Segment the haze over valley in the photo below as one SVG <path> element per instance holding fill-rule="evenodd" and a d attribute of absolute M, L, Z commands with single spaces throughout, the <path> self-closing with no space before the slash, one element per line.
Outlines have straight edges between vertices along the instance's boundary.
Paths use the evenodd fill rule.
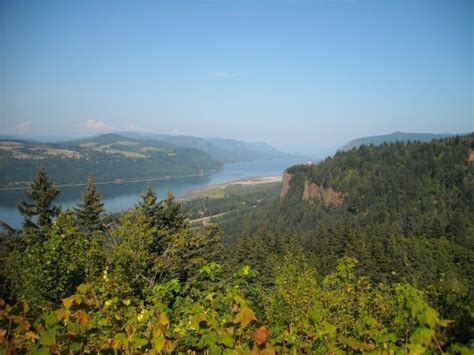
<path fill-rule="evenodd" d="M 0 0 L 0 311 L 0 354 L 411 354 L 474 354 L 474 199 L 473 2 L 468 0 L 263 0 L 154 0 L 69 0 Z"/>

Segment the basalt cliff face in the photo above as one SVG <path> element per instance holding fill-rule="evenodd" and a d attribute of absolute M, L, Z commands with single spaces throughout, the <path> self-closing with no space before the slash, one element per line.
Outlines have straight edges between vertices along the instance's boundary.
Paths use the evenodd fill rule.
<path fill-rule="evenodd" d="M 290 187 L 290 182 L 293 176 L 294 175 L 286 172 L 283 173 L 282 182 L 282 186 L 280 194 L 280 199 L 284 199 L 287 195 L 289 191 Z"/>
<path fill-rule="evenodd" d="M 323 205 L 328 206 L 337 206 L 341 205 L 342 201 L 342 195 L 330 187 L 329 188 L 325 188 L 321 186 L 306 180 L 304 184 L 303 200 L 313 201 L 314 200 L 319 200 Z"/>
<path fill-rule="evenodd" d="M 305 201 L 312 202 L 318 201 L 325 206 L 334 206 L 336 207 L 341 205 L 343 201 L 343 197 L 341 193 L 335 190 L 331 187 L 326 187 L 317 184 L 311 181 L 309 172 L 300 173 L 300 172 L 292 173 L 294 172 L 284 171 L 282 178 L 282 185 L 280 193 L 280 199 L 283 200 L 288 197 L 299 198 Z"/>

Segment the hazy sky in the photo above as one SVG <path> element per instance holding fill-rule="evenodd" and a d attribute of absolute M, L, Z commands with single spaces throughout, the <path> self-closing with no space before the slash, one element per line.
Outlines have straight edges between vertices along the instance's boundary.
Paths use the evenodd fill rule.
<path fill-rule="evenodd" d="M 280 0 L 144 1 L 80 0 L 44 1 L 0 0 L 0 51 L 1 65 L 0 132 L 36 135 L 80 135 L 117 130 L 130 130 L 202 136 L 218 136 L 255 141 L 266 141 L 280 147 L 336 146 L 356 137 L 400 131 L 421 132 L 465 132 L 473 130 L 473 1 L 436 1 Z"/>

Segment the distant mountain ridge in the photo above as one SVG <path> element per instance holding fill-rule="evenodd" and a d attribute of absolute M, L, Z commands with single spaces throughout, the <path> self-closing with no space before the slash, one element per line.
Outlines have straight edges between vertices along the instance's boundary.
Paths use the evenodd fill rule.
<path fill-rule="evenodd" d="M 404 141 L 402 142 L 411 141 L 428 142 L 434 139 L 438 139 L 447 138 L 452 136 L 455 134 L 449 133 L 434 134 L 430 133 L 414 133 L 396 132 L 392 132 L 394 133 L 384 135 L 372 136 L 364 137 L 352 140 L 340 149 L 342 151 L 347 151 L 365 144 L 366 145 L 380 145 L 386 143 L 392 143 L 398 141 Z"/>
<path fill-rule="evenodd" d="M 107 134 L 94 137 L 59 143 L 51 143 L 47 144 L 23 140 L 5 139 L 0 139 L 0 187 L 22 187 L 36 175 L 42 166 L 57 184 L 81 184 L 86 182 L 88 176 L 93 176 L 96 182 L 117 182 L 203 175 L 222 169 L 222 165 L 209 157 L 207 153 L 198 149 L 181 147 L 157 140 L 129 138 L 115 134 Z"/>
<path fill-rule="evenodd" d="M 91 137 L 92 136 L 74 137 L 70 136 L 48 135 L 27 135 L 5 134 L 0 134 L 0 140 L 11 140 L 29 142 L 51 144 L 67 142 Z M 93 137 L 100 136 L 95 134 Z"/>
<path fill-rule="evenodd" d="M 219 163 L 228 163 L 259 160 L 264 159 L 273 159 L 294 157 L 295 155 L 283 152 L 264 142 L 247 142 L 223 138 L 205 138 L 186 135 L 172 135 L 156 133 L 138 132 L 132 132 L 125 131 L 113 133 L 95 135 L 88 137 L 78 138 L 62 136 L 40 136 L 18 135 L 0 135 L 0 140 L 13 140 L 25 142 L 40 143 L 68 144 L 72 142 L 85 140 L 114 134 L 123 137 L 134 139 L 154 140 L 180 147 L 198 149 L 207 153 L 211 158 Z"/>
<path fill-rule="evenodd" d="M 202 150 L 209 154 L 210 157 L 220 163 L 228 163 L 244 161 L 250 161 L 262 159 L 288 158 L 294 156 L 280 151 L 268 144 L 263 142 L 247 142 L 230 139 L 220 138 L 205 138 L 183 135 L 171 135 L 152 133 L 126 132 L 117 132 L 123 136 L 133 138 L 140 138 L 155 139 L 182 147 L 193 148 Z"/>

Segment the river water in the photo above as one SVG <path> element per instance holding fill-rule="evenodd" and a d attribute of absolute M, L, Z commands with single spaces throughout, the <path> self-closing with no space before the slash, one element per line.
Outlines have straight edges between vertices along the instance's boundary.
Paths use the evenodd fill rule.
<path fill-rule="evenodd" d="M 130 182 L 118 184 L 110 184 L 98 185 L 97 188 L 102 195 L 105 207 L 108 212 L 119 212 L 135 205 L 141 193 L 149 186 L 154 188 L 159 198 L 164 198 L 170 189 L 178 198 L 190 191 L 202 188 L 207 186 L 236 180 L 248 177 L 281 175 L 284 170 L 290 166 L 304 162 L 297 159 L 275 159 L 273 160 L 262 160 L 225 164 L 223 171 L 204 176 L 142 182 Z M 16 203 L 24 198 L 24 190 L 15 190 L 13 191 L 0 191 L 0 219 L 15 227 L 19 227 L 21 223 L 21 217 L 16 208 Z M 56 202 L 64 209 L 73 207 L 77 204 L 86 186 L 76 186 L 74 187 L 61 187 L 61 192 Z"/>

